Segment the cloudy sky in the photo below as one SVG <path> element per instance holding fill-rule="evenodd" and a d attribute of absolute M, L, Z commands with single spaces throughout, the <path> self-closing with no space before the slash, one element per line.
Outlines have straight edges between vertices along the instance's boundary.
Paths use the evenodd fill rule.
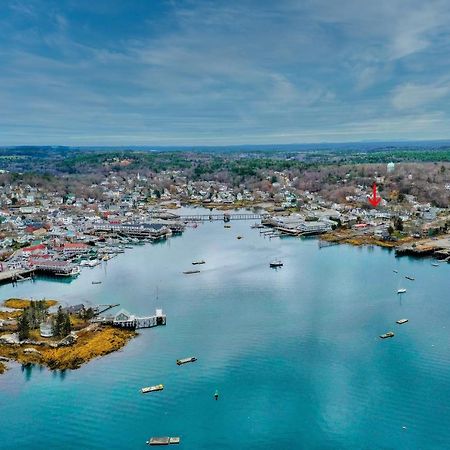
<path fill-rule="evenodd" d="M 344 142 L 365 140 L 430 139 L 450 138 L 450 1 L 444 0 L 148 0 L 1 0 L 0 8 L 0 144 L 131 145 L 217 145 L 256 143 Z"/>

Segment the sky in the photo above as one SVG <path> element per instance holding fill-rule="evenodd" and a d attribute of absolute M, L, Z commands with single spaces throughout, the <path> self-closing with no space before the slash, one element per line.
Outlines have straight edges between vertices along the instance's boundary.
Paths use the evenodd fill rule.
<path fill-rule="evenodd" d="M 450 0 L 171 0 L 0 0 L 0 145 L 213 145 L 445 139 L 450 139 Z"/>

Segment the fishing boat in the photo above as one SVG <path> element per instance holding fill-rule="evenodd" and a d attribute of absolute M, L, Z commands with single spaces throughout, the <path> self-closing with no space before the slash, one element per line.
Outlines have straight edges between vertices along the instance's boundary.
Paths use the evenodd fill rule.
<path fill-rule="evenodd" d="M 395 322 L 398 324 L 403 324 L 408 322 L 408 319 L 400 319 Z"/>
<path fill-rule="evenodd" d="M 272 268 L 276 268 L 284 266 L 283 265 L 283 263 L 279 260 L 273 260 L 275 261 L 270 262 L 269 266 Z"/>
<path fill-rule="evenodd" d="M 148 393 L 153 392 L 160 391 L 164 389 L 164 385 L 162 384 L 158 384 L 158 385 L 147 387 L 142 388 L 141 391 L 143 393 Z"/>
<path fill-rule="evenodd" d="M 186 271 L 183 271 L 183 274 L 191 274 L 200 273 L 200 270 L 190 270 Z"/>
<path fill-rule="evenodd" d="M 390 338 L 394 337 L 394 333 L 392 332 L 388 332 L 379 336 L 381 337 L 379 338 L 383 339 Z"/>
<path fill-rule="evenodd" d="M 397 294 L 401 294 L 406 293 L 406 289 L 404 288 L 400 288 L 402 289 L 398 289 Z"/>
<path fill-rule="evenodd" d="M 197 358 L 195 357 L 190 357 L 188 358 L 178 359 L 176 362 L 177 365 L 182 365 L 188 363 L 197 361 Z"/>
<path fill-rule="evenodd" d="M 205 261 L 204 260 L 201 260 L 197 261 L 193 261 L 192 264 L 194 265 L 198 265 L 205 264 Z"/>

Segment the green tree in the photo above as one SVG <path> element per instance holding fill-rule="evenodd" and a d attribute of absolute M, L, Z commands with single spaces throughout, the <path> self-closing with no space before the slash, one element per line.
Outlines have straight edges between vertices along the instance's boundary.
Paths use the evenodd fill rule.
<path fill-rule="evenodd" d="M 66 313 L 64 319 L 62 327 L 62 336 L 66 336 L 69 335 L 72 329 L 71 326 L 70 317 L 68 313 Z"/>
<path fill-rule="evenodd" d="M 56 336 L 61 336 L 63 332 L 63 328 L 65 320 L 65 316 L 61 306 L 59 306 L 58 310 L 53 323 L 53 334 Z"/>
<path fill-rule="evenodd" d="M 27 315 L 25 311 L 24 312 L 20 317 L 18 321 L 18 336 L 20 341 L 27 339 L 28 339 L 30 330 L 30 327 Z"/>
<path fill-rule="evenodd" d="M 396 217 L 394 220 L 394 225 L 395 229 L 399 231 L 403 231 L 403 222 L 401 218 L 402 217 Z"/>

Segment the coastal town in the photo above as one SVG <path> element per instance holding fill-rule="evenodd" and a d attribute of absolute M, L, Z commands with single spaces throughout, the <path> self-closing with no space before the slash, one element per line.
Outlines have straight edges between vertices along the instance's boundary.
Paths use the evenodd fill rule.
<path fill-rule="evenodd" d="M 322 241 L 358 244 L 374 244 L 389 247 L 397 247 L 400 253 L 434 254 L 443 260 L 450 256 L 450 247 L 446 234 L 450 225 L 450 210 L 417 200 L 414 196 L 386 190 L 380 193 L 380 204 L 376 207 L 370 206 L 371 185 L 358 185 L 340 202 L 331 201 L 318 193 L 296 188 L 296 181 L 283 172 L 266 173 L 266 181 L 260 189 L 236 188 L 224 182 L 212 181 L 188 181 L 176 171 L 167 171 L 151 177 L 142 175 L 138 172 L 119 176 L 116 171 L 110 171 L 101 181 L 90 186 L 91 197 L 81 192 L 62 194 L 38 185 L 24 183 L 19 176 L 12 184 L 2 187 L 0 198 L 0 282 L 17 283 L 38 275 L 47 275 L 61 277 L 76 277 L 82 269 L 93 267 L 124 252 L 128 246 L 157 242 L 182 233 L 186 226 L 195 225 L 196 220 L 209 220 L 209 212 L 226 221 L 234 210 L 244 209 L 255 212 L 263 225 L 273 229 L 272 236 L 292 236 L 321 235 Z M 183 206 L 202 207 L 201 219 L 177 212 Z M 395 165 L 391 163 L 386 166 L 386 175 L 375 177 L 372 182 L 382 185 L 392 172 L 395 176 Z M 450 192 L 450 182 L 441 187 Z"/>
<path fill-rule="evenodd" d="M 394 162 L 386 165 L 386 175 L 374 177 L 372 185 L 357 185 L 342 202 L 331 201 L 317 192 L 297 189 L 297 182 L 284 172 L 273 171 L 266 173 L 266 182 L 259 189 L 239 188 L 217 181 L 188 181 L 177 171 L 165 171 L 151 177 L 138 172 L 119 175 L 114 170 L 107 173 L 102 180 L 90 186 L 90 195 L 83 195 L 83 190 L 62 195 L 37 183 L 24 183 L 20 176 L 11 184 L 3 187 L 0 197 L 1 246 L 0 282 L 15 285 L 42 277 L 74 279 L 83 271 L 98 266 L 136 246 L 161 242 L 184 232 L 187 227 L 196 227 L 199 222 L 216 220 L 223 221 L 226 228 L 231 220 L 248 220 L 250 228 L 257 228 L 262 236 L 272 238 L 319 236 L 319 246 L 343 243 L 357 245 L 376 245 L 395 249 L 397 255 L 432 256 L 441 261 L 450 261 L 450 209 L 423 202 L 411 195 L 385 191 L 377 199 L 377 208 L 370 204 L 372 189 L 377 184 L 381 186 L 396 169 Z M 52 368 L 76 368 L 92 358 L 117 350 L 133 337 L 135 328 L 149 327 L 167 323 L 165 316 L 160 309 L 152 316 L 137 318 L 123 309 L 109 316 L 100 314 L 117 305 L 73 305 L 60 311 L 50 310 L 54 304 L 42 303 L 40 313 L 29 313 L 35 302 L 22 299 L 18 306 L 11 298 L 0 313 L 0 356 L 24 362 L 40 362 Z M 33 329 L 23 334 L 21 320 L 33 316 Z M 108 334 L 99 349 L 90 341 L 99 342 L 97 331 Z M 78 356 L 80 344 L 90 348 L 83 357 Z M 58 319 L 66 324 L 55 331 L 55 323 Z M 185 274 L 196 273 L 200 270 L 189 270 Z M 450 185 L 445 185 L 443 189 L 450 190 Z M 59 359 L 53 354 L 58 350 Z M 58 314 L 66 314 L 62 320 Z M 44 356 L 51 351 L 52 357 Z"/>

